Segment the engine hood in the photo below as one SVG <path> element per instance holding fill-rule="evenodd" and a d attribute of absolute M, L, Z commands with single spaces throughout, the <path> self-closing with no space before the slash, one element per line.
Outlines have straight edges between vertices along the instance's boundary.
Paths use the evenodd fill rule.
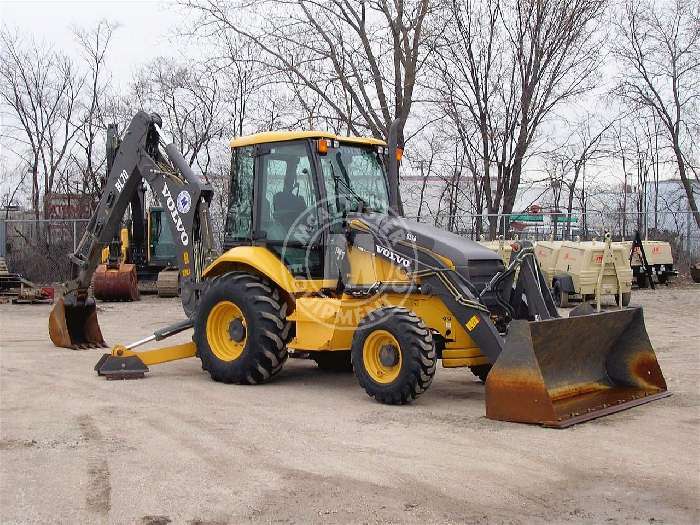
<path fill-rule="evenodd" d="M 456 267 L 467 267 L 474 261 L 492 261 L 497 265 L 503 266 L 500 256 L 495 252 L 474 241 L 465 238 L 453 233 L 443 230 L 429 224 L 412 221 L 399 217 L 375 214 L 370 214 L 358 217 L 359 220 L 368 224 L 379 240 L 392 245 L 409 243 L 415 246 L 427 249 L 451 260 Z"/>

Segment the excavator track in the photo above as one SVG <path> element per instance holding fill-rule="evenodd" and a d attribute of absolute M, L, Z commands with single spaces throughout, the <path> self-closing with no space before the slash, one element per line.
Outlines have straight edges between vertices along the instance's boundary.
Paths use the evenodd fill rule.
<path fill-rule="evenodd" d="M 158 296 L 164 298 L 175 297 L 179 296 L 179 272 L 175 269 L 166 269 L 159 272 L 156 285 Z"/>

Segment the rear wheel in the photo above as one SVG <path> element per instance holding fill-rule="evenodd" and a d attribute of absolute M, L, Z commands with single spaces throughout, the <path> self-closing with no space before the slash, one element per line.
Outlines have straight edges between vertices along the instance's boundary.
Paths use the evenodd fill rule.
<path fill-rule="evenodd" d="M 487 364 L 483 365 L 470 366 L 470 371 L 484 383 L 486 382 L 488 374 L 492 368 L 492 364 Z"/>
<path fill-rule="evenodd" d="M 625 306 L 624 307 L 628 306 L 631 300 L 631 292 L 627 292 L 622 294 L 622 306 Z M 618 306 L 620 305 L 620 298 L 619 294 L 615 294 L 615 299 Z"/>
<path fill-rule="evenodd" d="M 432 381 L 436 366 L 436 353 L 432 335 L 418 316 L 404 308 L 388 307 L 377 310 L 364 318 L 358 327 L 353 338 L 352 351 L 352 362 L 356 377 L 369 396 L 380 402 L 388 404 L 405 404 L 415 399 L 427 389 Z"/>
<path fill-rule="evenodd" d="M 326 351 L 322 352 L 317 352 L 310 357 L 316 362 L 319 369 L 330 372 L 352 372 L 351 351 Z"/>
<path fill-rule="evenodd" d="M 648 281 L 648 275 L 645 273 L 641 273 L 637 275 L 636 279 L 638 288 L 643 289 L 647 288 L 649 286 Z"/>
<path fill-rule="evenodd" d="M 194 326 L 194 339 L 203 368 L 208 371 L 214 380 L 227 383 L 254 384 L 266 381 L 279 372 L 287 358 L 286 344 L 288 340 L 291 325 L 286 319 L 286 303 L 280 297 L 279 291 L 270 283 L 253 274 L 242 272 L 231 272 L 215 278 L 207 288 L 199 303 Z"/>
<path fill-rule="evenodd" d="M 561 286 L 558 282 L 555 282 L 553 288 L 552 292 L 555 304 L 559 307 L 565 308 L 570 306 L 569 293 L 563 290 Z"/>

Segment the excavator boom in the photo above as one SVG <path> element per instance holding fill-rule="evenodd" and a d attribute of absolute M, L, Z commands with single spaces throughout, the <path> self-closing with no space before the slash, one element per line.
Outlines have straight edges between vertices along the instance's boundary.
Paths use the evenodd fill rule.
<path fill-rule="evenodd" d="M 55 346 L 71 348 L 105 347 L 98 321 L 94 300 L 87 295 L 90 282 L 101 259 L 101 252 L 112 240 L 130 203 L 145 181 L 166 211 L 167 221 L 175 242 L 179 270 L 181 278 L 183 308 L 189 317 L 194 311 L 198 296 L 198 280 L 206 263 L 212 255 L 212 238 L 208 207 L 213 194 L 211 187 L 193 172 L 175 146 L 170 144 L 161 149 L 160 116 L 140 111 L 133 118 L 116 153 L 98 204 L 76 250 L 70 257 L 72 264 L 72 279 L 64 284 L 63 297 L 58 300 L 51 313 L 49 321 L 49 335 Z"/>

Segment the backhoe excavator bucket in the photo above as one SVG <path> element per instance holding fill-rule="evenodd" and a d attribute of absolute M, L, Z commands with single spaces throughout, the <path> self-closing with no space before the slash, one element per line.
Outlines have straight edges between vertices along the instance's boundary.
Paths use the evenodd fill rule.
<path fill-rule="evenodd" d="M 95 272 L 93 282 L 94 298 L 105 301 L 135 301 L 139 299 L 138 281 L 135 264 L 121 264 L 116 268 L 110 268 L 104 264 L 98 266 Z"/>
<path fill-rule="evenodd" d="M 49 335 L 55 346 L 76 349 L 107 347 L 100 329 L 97 317 L 96 305 L 94 299 L 88 298 L 81 302 L 77 301 L 73 294 L 59 299 L 50 313 L 49 322 Z"/>
<path fill-rule="evenodd" d="M 492 419 L 541 424 L 545 426 L 561 428 L 616 412 L 670 395 L 647 333 L 641 308 L 628 308 L 607 312 L 541 321 L 513 321 L 510 325 L 505 347 L 490 372 L 486 384 L 486 416 Z"/>

